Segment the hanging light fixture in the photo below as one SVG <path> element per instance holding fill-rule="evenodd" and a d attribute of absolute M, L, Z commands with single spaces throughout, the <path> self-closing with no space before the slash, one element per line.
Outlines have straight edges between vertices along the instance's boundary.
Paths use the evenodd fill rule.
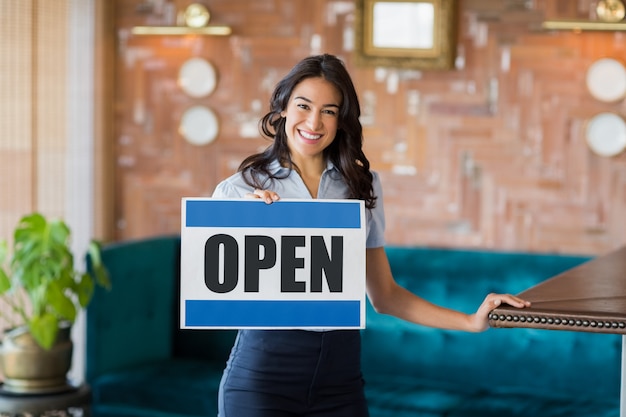
<path fill-rule="evenodd" d="M 131 31 L 133 35 L 201 35 L 228 36 L 233 32 L 229 26 L 222 26 L 208 25 L 210 18 L 210 13 L 204 5 L 197 3 L 193 3 L 185 9 L 182 18 L 185 26 L 139 26 L 133 27 Z"/>

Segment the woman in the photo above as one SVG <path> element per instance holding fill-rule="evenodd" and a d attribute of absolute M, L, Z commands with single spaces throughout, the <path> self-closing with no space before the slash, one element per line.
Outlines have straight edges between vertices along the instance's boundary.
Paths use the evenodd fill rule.
<path fill-rule="evenodd" d="M 378 175 L 370 170 L 370 164 L 362 150 L 362 128 L 359 120 L 360 108 L 356 92 L 346 68 L 338 58 L 328 54 L 304 58 L 277 84 L 270 102 L 270 112 L 261 119 L 261 130 L 274 141 L 264 152 L 247 157 L 239 167 L 238 173 L 220 183 L 213 194 L 214 198 L 231 198 L 252 197 L 264 199 L 269 205 L 280 198 L 323 199 L 359 199 L 365 202 L 367 217 L 366 264 L 367 295 L 376 311 L 422 325 L 441 328 L 478 332 L 488 329 L 488 313 L 503 302 L 522 309 L 528 302 L 508 294 L 488 294 L 475 313 L 470 315 L 434 305 L 401 287 L 394 281 L 384 249 L 384 219 L 381 183 Z M 360 365 L 360 331 L 354 330 L 312 331 L 298 330 L 240 330 L 222 379 L 219 397 L 219 417 L 356 416 L 368 416 Z"/>

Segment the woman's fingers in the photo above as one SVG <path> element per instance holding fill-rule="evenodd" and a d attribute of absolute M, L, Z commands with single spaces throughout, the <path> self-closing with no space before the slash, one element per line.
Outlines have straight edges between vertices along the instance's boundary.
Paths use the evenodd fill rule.
<path fill-rule="evenodd" d="M 255 189 L 252 193 L 248 193 L 244 196 L 247 198 L 253 198 L 260 199 L 264 200 L 268 205 L 280 199 L 279 195 L 275 192 L 270 190 Z"/>
<path fill-rule="evenodd" d="M 520 298 L 509 294 L 491 294 L 487 297 L 489 305 L 492 309 L 497 307 L 504 303 L 510 305 L 514 307 L 521 308 L 528 307 L 532 304 L 528 301 Z"/>
<path fill-rule="evenodd" d="M 489 328 L 489 315 L 491 311 L 503 304 L 507 304 L 517 308 L 523 308 L 530 307 L 531 303 L 516 296 L 509 294 L 501 294 L 491 293 L 486 296 L 476 313 L 472 315 L 472 329 L 475 331 L 482 331 Z"/>

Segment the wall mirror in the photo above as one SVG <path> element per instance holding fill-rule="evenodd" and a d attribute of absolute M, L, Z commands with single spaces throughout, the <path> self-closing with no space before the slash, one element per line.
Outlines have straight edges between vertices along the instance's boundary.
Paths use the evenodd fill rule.
<path fill-rule="evenodd" d="M 355 0 L 355 52 L 357 64 L 363 65 L 423 69 L 453 69 L 456 51 L 457 0 Z"/>

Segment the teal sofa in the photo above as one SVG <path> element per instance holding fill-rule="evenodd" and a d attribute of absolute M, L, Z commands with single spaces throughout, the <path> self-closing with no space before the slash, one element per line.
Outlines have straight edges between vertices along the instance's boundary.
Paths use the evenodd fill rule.
<path fill-rule="evenodd" d="M 501 417 L 619 417 L 621 337 L 617 335 L 529 329 L 493 329 L 477 334 L 426 328 L 375 313 L 368 304 L 367 329 L 363 330 L 363 372 L 371 417 Z M 201 417 L 216 416 L 218 383 L 235 335 L 235 331 L 195 331 L 178 329 L 178 300 L 180 241 L 179 236 L 163 236 L 142 240 L 114 243 L 104 247 L 103 259 L 111 275 L 112 287 L 110 291 L 98 289 L 87 313 L 86 379 L 93 391 L 92 416 L 97 417 Z M 472 313 L 488 292 L 518 292 L 590 259 L 586 256 L 522 253 L 416 247 L 389 247 L 387 251 L 394 275 L 400 284 L 436 303 Z"/>

